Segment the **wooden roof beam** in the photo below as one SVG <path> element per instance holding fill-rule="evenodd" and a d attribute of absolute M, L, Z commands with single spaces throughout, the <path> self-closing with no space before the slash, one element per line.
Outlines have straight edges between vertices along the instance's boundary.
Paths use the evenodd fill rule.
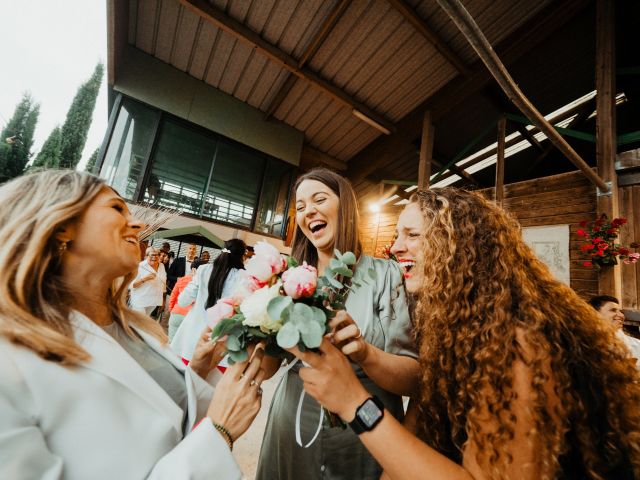
<path fill-rule="evenodd" d="M 341 0 L 336 4 L 306 48 L 298 61 L 298 69 L 303 68 L 320 47 L 351 2 L 350 0 Z M 274 96 L 266 110 L 265 119 L 270 118 L 280 106 L 294 85 L 297 77 L 290 73 L 285 82 Z"/>
<path fill-rule="evenodd" d="M 486 86 L 493 79 L 482 62 L 477 62 L 472 68 L 472 74 L 468 77 L 458 76 L 396 123 L 396 133 L 377 139 L 349 160 L 348 176 L 353 182 L 364 178 L 382 166 L 392 162 L 397 158 L 397 153 L 420 136 L 424 111 L 431 109 L 435 123 L 446 113 Z M 515 62 L 554 32 L 561 28 L 572 18 L 590 4 L 590 0 L 566 0 L 562 2 L 552 2 L 509 35 L 496 46 L 495 50 L 500 52 L 501 58 L 507 63 Z"/>
<path fill-rule="evenodd" d="M 436 0 L 439 5 L 449 16 L 476 52 L 508 97 L 534 125 L 538 127 L 557 148 L 595 185 L 603 192 L 608 192 L 610 188 L 601 177 L 597 175 L 581 157 L 566 141 L 560 134 L 529 101 L 516 84 L 474 20 L 459 0 Z"/>
<path fill-rule="evenodd" d="M 266 41 L 258 34 L 240 22 L 227 15 L 222 11 L 216 8 L 206 0 L 178 0 L 185 8 L 216 27 L 226 32 L 264 55 L 272 61 L 296 76 L 308 82 L 335 100 L 352 110 L 354 115 L 381 131 L 388 134 L 396 131 L 393 123 L 367 106 L 350 96 L 342 90 L 322 78 L 317 74 L 305 67 L 299 68 L 298 61 L 275 46 Z"/>
<path fill-rule="evenodd" d="M 471 76 L 471 70 L 464 62 L 448 45 L 442 38 L 435 33 L 429 25 L 403 0 L 387 0 L 423 37 L 452 65 L 464 76 Z"/>

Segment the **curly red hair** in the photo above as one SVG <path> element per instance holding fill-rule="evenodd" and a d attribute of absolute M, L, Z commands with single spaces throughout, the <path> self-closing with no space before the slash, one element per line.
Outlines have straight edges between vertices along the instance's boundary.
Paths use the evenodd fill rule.
<path fill-rule="evenodd" d="M 419 403 L 421 420 L 418 434 L 429 444 L 451 458 L 460 461 L 466 442 L 472 440 L 477 447 L 477 461 L 491 478 L 504 478 L 507 465 L 512 461 L 509 442 L 513 439 L 517 416 L 512 409 L 515 396 L 513 366 L 516 360 L 524 361 L 532 374 L 530 407 L 535 427 L 528 437 L 534 444 L 544 478 L 556 478 L 564 468 L 567 457 L 579 463 L 585 476 L 594 479 L 607 479 L 616 468 L 627 469 L 640 479 L 640 377 L 633 361 L 612 327 L 600 319 L 596 312 L 570 288 L 554 279 L 547 268 L 522 240 L 519 223 L 506 212 L 478 194 L 449 188 L 421 191 L 411 200 L 419 205 L 425 220 L 423 258 L 416 267 L 425 275 L 415 314 L 422 375 Z M 498 423 L 495 431 L 487 432 L 477 419 L 479 412 L 489 412 Z M 550 409 L 548 387 L 551 376 L 560 408 Z"/>

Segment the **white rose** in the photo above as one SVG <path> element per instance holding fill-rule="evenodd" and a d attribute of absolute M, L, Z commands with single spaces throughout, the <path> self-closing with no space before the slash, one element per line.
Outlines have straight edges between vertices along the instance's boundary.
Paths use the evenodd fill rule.
<path fill-rule="evenodd" d="M 270 300 L 280 295 L 279 291 L 281 287 L 281 282 L 278 282 L 270 287 L 266 286 L 256 291 L 243 300 L 240 306 L 240 310 L 245 317 L 243 324 L 248 326 L 259 327 L 263 332 L 268 333 L 276 332 L 282 327 L 282 323 L 280 319 L 274 320 L 268 315 L 267 308 Z"/>

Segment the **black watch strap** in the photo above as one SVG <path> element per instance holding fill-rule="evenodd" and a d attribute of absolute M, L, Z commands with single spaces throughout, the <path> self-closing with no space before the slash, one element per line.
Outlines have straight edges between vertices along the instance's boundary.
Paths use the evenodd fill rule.
<path fill-rule="evenodd" d="M 371 431 L 382 419 L 384 415 L 384 403 L 375 395 L 365 400 L 356 410 L 356 414 L 353 421 L 349 423 L 350 426 L 355 433 L 359 435 L 365 432 Z"/>

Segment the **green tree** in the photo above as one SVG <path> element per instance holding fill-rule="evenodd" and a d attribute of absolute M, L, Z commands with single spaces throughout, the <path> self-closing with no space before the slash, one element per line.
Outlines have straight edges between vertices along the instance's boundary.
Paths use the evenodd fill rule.
<path fill-rule="evenodd" d="M 0 183 L 20 175 L 24 170 L 32 154 L 31 149 L 33 145 L 33 138 L 39 114 L 39 104 L 35 103 L 33 99 L 29 93 L 24 93 L 11 118 L 2 131 L 0 137 Z"/>
<path fill-rule="evenodd" d="M 31 168 L 56 168 L 59 166 L 61 150 L 61 128 L 58 124 L 52 131 L 49 136 L 45 141 L 40 151 L 31 166 Z"/>
<path fill-rule="evenodd" d="M 91 173 L 96 173 L 94 171 L 96 164 L 100 148 L 96 148 L 92 154 L 91 155 L 85 168 L 85 171 Z"/>
<path fill-rule="evenodd" d="M 91 77 L 83 84 L 79 88 L 67 113 L 65 121 L 61 129 L 61 146 L 59 167 L 64 168 L 74 168 L 79 163 L 86 140 L 88 131 L 90 127 L 97 96 L 101 85 L 104 71 L 104 67 L 102 63 L 98 63 Z"/>

